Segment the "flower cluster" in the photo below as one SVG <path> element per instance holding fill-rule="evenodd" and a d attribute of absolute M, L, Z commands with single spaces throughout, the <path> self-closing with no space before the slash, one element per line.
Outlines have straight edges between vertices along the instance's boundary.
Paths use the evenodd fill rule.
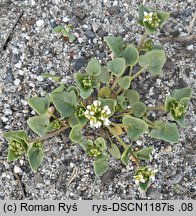
<path fill-rule="evenodd" d="M 152 28 L 157 28 L 159 27 L 161 23 L 161 19 L 159 18 L 157 13 L 155 12 L 149 12 L 149 13 L 145 11 L 144 12 L 144 17 L 143 21 L 148 23 Z"/>
<path fill-rule="evenodd" d="M 102 151 L 97 147 L 93 147 L 89 150 L 88 155 L 92 157 L 97 157 L 101 155 L 102 153 Z"/>
<path fill-rule="evenodd" d="M 111 113 L 111 111 L 108 106 L 105 106 L 101 107 L 101 102 L 96 100 L 97 101 L 94 101 L 92 105 L 88 105 L 87 108 L 87 109 L 84 113 L 85 117 L 89 119 L 90 121 L 90 125 L 93 127 L 99 128 L 100 127 L 103 125 L 107 126 L 108 125 L 110 124 L 109 117 L 109 116 Z"/>
<path fill-rule="evenodd" d="M 92 79 L 88 76 L 85 76 L 82 81 L 82 84 L 85 89 L 87 89 L 91 87 L 92 87 L 93 83 Z"/>
<path fill-rule="evenodd" d="M 154 181 L 155 177 L 155 172 L 156 174 L 157 170 L 152 170 L 152 169 L 148 167 L 146 167 L 138 169 L 135 176 L 134 175 L 135 183 L 137 184 L 141 183 L 139 182 L 144 183 L 150 180 Z"/>
<path fill-rule="evenodd" d="M 86 109 L 82 106 L 78 106 L 77 110 L 76 111 L 76 115 L 80 118 L 81 118 L 85 117 L 84 113 Z"/>
<path fill-rule="evenodd" d="M 9 149 L 14 152 L 15 155 L 20 156 L 21 156 L 25 149 L 24 148 L 23 144 L 16 141 L 11 141 L 9 145 Z"/>
<path fill-rule="evenodd" d="M 184 115 L 186 111 L 186 106 L 185 105 L 180 103 L 176 100 L 175 102 L 171 103 L 170 108 L 171 113 L 176 117 L 180 117 Z"/>

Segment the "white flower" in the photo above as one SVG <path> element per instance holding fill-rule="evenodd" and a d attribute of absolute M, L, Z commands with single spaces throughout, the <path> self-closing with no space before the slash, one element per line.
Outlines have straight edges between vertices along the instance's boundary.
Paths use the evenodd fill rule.
<path fill-rule="evenodd" d="M 157 171 L 158 173 L 158 170 L 157 169 L 153 170 L 150 168 L 147 170 L 151 173 L 150 174 L 149 178 L 153 181 L 155 180 L 155 175 Z"/>
<path fill-rule="evenodd" d="M 153 12 L 147 13 L 149 12 L 144 11 L 144 18 L 143 20 L 144 22 L 148 21 L 152 21 Z"/>
<path fill-rule="evenodd" d="M 96 100 L 91 104 L 93 105 L 88 105 L 86 111 L 84 113 L 85 117 L 89 119 L 90 121 L 90 126 L 97 128 L 101 127 L 101 125 L 105 125 L 106 126 L 110 124 L 110 122 L 108 116 L 111 112 L 110 108 L 107 105 L 103 107 L 101 107 L 101 102 L 97 100 Z"/>
<path fill-rule="evenodd" d="M 101 105 L 101 102 L 96 100 L 93 102 L 93 105 L 97 107 Z"/>
<path fill-rule="evenodd" d="M 145 181 L 142 175 L 141 174 L 139 175 L 134 176 L 135 182 L 137 184 L 141 183 L 139 182 L 145 183 Z"/>

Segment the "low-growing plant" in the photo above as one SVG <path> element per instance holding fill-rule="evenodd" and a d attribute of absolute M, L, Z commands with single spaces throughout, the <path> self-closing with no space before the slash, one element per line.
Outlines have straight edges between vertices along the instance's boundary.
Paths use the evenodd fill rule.
<path fill-rule="evenodd" d="M 73 42 L 77 39 L 75 35 L 73 34 L 71 30 L 72 30 L 72 26 L 73 25 L 69 24 L 65 27 L 61 25 L 59 25 L 52 29 L 52 32 L 55 33 L 61 33 L 65 39 L 69 41 L 69 42 Z"/>
<path fill-rule="evenodd" d="M 154 11 L 141 4 L 139 10 L 139 18 L 138 23 L 144 27 L 146 31 L 137 47 L 132 44 L 125 44 L 121 37 L 109 36 L 105 37 L 104 40 L 110 49 L 112 54 L 112 59 L 108 61 L 107 66 L 102 66 L 97 58 L 92 58 L 87 65 L 84 72 L 79 72 L 75 74 L 75 85 L 68 86 L 67 88 L 62 84 L 46 97 L 34 97 L 28 99 L 29 105 L 36 111 L 38 115 L 31 117 L 26 121 L 28 125 L 39 137 L 33 139 L 29 139 L 25 131 L 21 130 L 17 131 L 11 131 L 4 133 L 4 137 L 8 140 L 9 144 L 8 153 L 8 161 L 14 161 L 26 153 L 30 166 L 35 173 L 42 162 L 44 155 L 44 141 L 49 138 L 62 132 L 70 128 L 69 138 L 73 142 L 78 143 L 93 161 L 94 169 L 96 175 L 101 176 L 108 170 L 110 156 L 119 160 L 127 167 L 130 159 L 135 165 L 135 174 L 133 177 L 135 181 L 143 191 L 146 191 L 154 177 L 157 170 L 155 170 L 149 166 L 143 166 L 141 161 L 150 161 L 151 155 L 154 149 L 153 146 L 149 147 L 137 148 L 135 142 L 143 135 L 147 133 L 150 137 L 172 143 L 179 143 L 179 136 L 178 125 L 181 127 L 185 126 L 185 115 L 191 95 L 191 89 L 187 87 L 182 89 L 175 89 L 170 97 L 166 97 L 164 106 L 154 107 L 149 107 L 143 103 L 138 91 L 132 88 L 132 83 L 141 73 L 148 72 L 153 76 L 158 76 L 161 72 L 166 60 L 164 49 L 160 46 L 154 44 L 152 39 L 147 38 L 148 34 L 156 32 L 169 17 L 168 12 L 158 11 Z M 149 111 L 159 110 L 170 114 L 172 119 L 165 121 L 160 119 L 156 120 L 151 120 Z M 44 77 L 49 77 L 60 83 L 60 78 L 49 74 L 44 74 Z M 130 137 L 128 143 L 124 141 L 124 136 Z M 89 138 L 89 131 L 92 131 L 93 135 Z M 133 72 L 137 68 L 139 68 L 137 72 Z"/>

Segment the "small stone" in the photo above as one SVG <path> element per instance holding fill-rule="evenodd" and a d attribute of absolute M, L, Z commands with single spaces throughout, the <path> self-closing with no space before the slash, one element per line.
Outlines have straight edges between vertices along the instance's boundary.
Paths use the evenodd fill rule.
<path fill-rule="evenodd" d="M 194 48 L 193 44 L 188 46 L 185 48 L 189 51 L 194 49 Z"/>
<path fill-rule="evenodd" d="M 151 188 L 151 187 L 147 190 L 146 195 L 147 196 L 153 200 L 158 200 L 162 199 L 162 194 L 155 188 Z"/>
<path fill-rule="evenodd" d="M 85 67 L 86 62 L 85 62 L 84 58 L 79 58 L 75 60 L 74 68 L 77 72 L 78 71 L 83 67 Z"/>
<path fill-rule="evenodd" d="M 108 32 L 104 31 L 106 30 L 99 29 L 97 33 L 98 36 L 100 37 L 104 37 L 108 35 Z"/>
<path fill-rule="evenodd" d="M 110 6 L 112 7 L 108 7 L 107 10 L 110 14 L 110 15 L 119 14 L 120 12 L 120 8 L 117 6 Z"/>
<path fill-rule="evenodd" d="M 66 23 L 70 21 L 71 20 L 67 17 L 63 17 L 62 20 L 62 21 Z"/>
<path fill-rule="evenodd" d="M 22 172 L 21 168 L 16 165 L 14 167 L 14 172 L 17 173 L 21 173 Z"/>
<path fill-rule="evenodd" d="M 73 13 L 77 18 L 84 19 L 86 15 L 82 8 L 78 8 L 80 7 L 76 8 L 73 12 Z"/>
<path fill-rule="evenodd" d="M 37 80 L 41 82 L 42 81 L 45 79 L 41 76 L 37 76 Z"/>
<path fill-rule="evenodd" d="M 17 87 L 20 83 L 20 79 L 15 79 L 14 82 L 14 83 Z"/>
<path fill-rule="evenodd" d="M 80 44 L 83 43 L 83 39 L 84 38 L 80 37 L 77 39 Z"/>
<path fill-rule="evenodd" d="M 37 27 L 40 27 L 44 25 L 44 20 L 38 20 L 36 23 Z"/>
<path fill-rule="evenodd" d="M 34 181 L 37 183 L 42 183 L 43 182 L 43 178 L 41 176 L 39 172 L 37 172 L 34 176 Z"/>
<path fill-rule="evenodd" d="M 86 37 L 90 38 L 94 38 L 95 36 L 95 34 L 89 29 L 87 29 L 84 33 Z"/>
<path fill-rule="evenodd" d="M 22 67 L 22 62 L 17 62 L 19 63 L 15 64 L 15 67 L 19 69 Z"/>

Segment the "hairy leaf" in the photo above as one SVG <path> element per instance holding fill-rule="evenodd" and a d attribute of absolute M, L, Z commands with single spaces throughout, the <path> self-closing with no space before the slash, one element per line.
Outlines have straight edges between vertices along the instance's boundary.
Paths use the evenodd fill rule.
<path fill-rule="evenodd" d="M 72 140 L 72 141 L 77 143 L 81 141 L 82 139 L 82 132 L 81 134 L 82 126 L 80 125 L 75 125 L 71 130 L 69 136 L 70 140 Z"/>
<path fill-rule="evenodd" d="M 166 61 L 165 52 L 162 50 L 151 50 L 145 54 L 141 56 L 140 55 L 139 64 L 140 66 L 146 68 L 151 74 L 155 76 L 160 74 L 163 67 Z"/>
<path fill-rule="evenodd" d="M 143 160 L 150 160 L 150 155 L 154 149 L 154 147 L 145 147 L 147 148 L 143 148 L 140 150 L 132 153 L 136 156 L 136 158 Z"/>
<path fill-rule="evenodd" d="M 127 147 L 124 151 L 121 157 L 121 160 L 123 164 L 127 166 L 128 164 L 129 155 L 132 149 L 132 146 L 131 145 Z"/>
<path fill-rule="evenodd" d="M 121 158 L 121 154 L 119 149 L 117 145 L 113 143 L 111 143 L 111 147 L 109 148 L 108 149 L 108 150 L 112 156 L 116 158 L 116 159 L 120 159 Z"/>
<path fill-rule="evenodd" d="M 146 110 L 146 105 L 144 103 L 140 102 L 137 102 L 132 105 L 132 109 L 134 113 L 135 116 L 137 117 L 141 117 L 145 114 Z"/>
<path fill-rule="evenodd" d="M 108 36 L 104 38 L 104 40 L 107 44 L 111 51 L 113 52 L 114 58 L 119 57 L 121 57 L 123 53 L 123 41 L 121 37 Z"/>
<path fill-rule="evenodd" d="M 123 117 L 122 121 L 125 126 L 127 126 L 127 128 L 126 128 L 128 136 L 133 140 L 136 140 L 143 134 L 148 130 L 148 126 L 143 120 L 133 117 L 127 115 Z"/>
<path fill-rule="evenodd" d="M 101 101 L 101 106 L 109 106 L 111 113 L 109 116 L 112 116 L 115 111 L 115 108 L 117 104 L 116 100 L 112 99 L 105 99 L 99 98 L 100 103 Z"/>
<path fill-rule="evenodd" d="M 94 161 L 94 169 L 96 176 L 101 176 L 106 172 L 109 167 L 108 160 L 107 160 L 103 157 L 104 158 L 99 158 Z"/>
<path fill-rule="evenodd" d="M 126 97 L 129 103 L 129 105 L 131 105 L 137 102 L 139 102 L 140 97 L 139 93 L 135 90 L 126 90 L 125 95 L 125 99 Z"/>
<path fill-rule="evenodd" d="M 123 76 L 125 77 L 121 77 L 118 81 L 118 85 L 123 88 L 126 89 L 128 89 L 130 85 L 130 77 L 128 76 Z"/>
<path fill-rule="evenodd" d="M 125 58 L 127 66 L 128 65 L 135 65 L 137 62 L 139 58 L 139 54 L 137 49 L 132 45 L 128 45 L 125 49 L 123 53 L 123 57 Z"/>
<path fill-rule="evenodd" d="M 49 106 L 49 100 L 50 99 L 46 98 L 32 97 L 34 98 L 29 98 L 28 101 L 29 104 L 38 114 L 43 115 L 47 113 Z"/>
<path fill-rule="evenodd" d="M 98 76 L 101 72 L 101 66 L 98 60 L 94 58 L 92 58 L 88 64 L 86 68 L 86 72 L 91 75 L 94 76 Z"/>
<path fill-rule="evenodd" d="M 178 143 L 179 141 L 179 133 L 175 123 L 159 122 L 156 126 L 156 128 L 153 128 L 150 132 L 150 136 L 154 138 L 163 140 L 169 142 L 174 143 Z"/>
<path fill-rule="evenodd" d="M 101 66 L 101 73 L 97 76 L 99 79 L 101 83 L 108 83 L 108 82 L 110 78 L 109 72 L 108 71 L 105 67 Z"/>
<path fill-rule="evenodd" d="M 31 168 L 35 173 L 42 162 L 44 157 L 44 152 L 43 143 L 39 142 L 39 146 L 37 143 L 33 143 L 32 147 L 28 150 L 27 154 L 29 163 Z"/>
<path fill-rule="evenodd" d="M 172 98 L 173 97 L 179 100 L 185 97 L 188 98 L 190 98 L 192 94 L 192 89 L 190 88 L 184 88 L 180 89 L 175 89 L 172 94 Z"/>
<path fill-rule="evenodd" d="M 67 117 L 71 115 L 75 110 L 76 104 L 77 104 L 77 100 L 76 95 L 74 91 L 70 91 L 72 92 L 63 92 L 52 94 L 51 93 L 51 97 L 50 97 L 53 103 L 56 108 L 61 114 L 61 116 L 66 118 Z"/>
<path fill-rule="evenodd" d="M 118 58 L 114 59 L 108 62 L 107 65 L 108 70 L 112 72 L 114 75 L 119 76 L 123 74 L 126 68 L 126 63 L 124 58 Z"/>

